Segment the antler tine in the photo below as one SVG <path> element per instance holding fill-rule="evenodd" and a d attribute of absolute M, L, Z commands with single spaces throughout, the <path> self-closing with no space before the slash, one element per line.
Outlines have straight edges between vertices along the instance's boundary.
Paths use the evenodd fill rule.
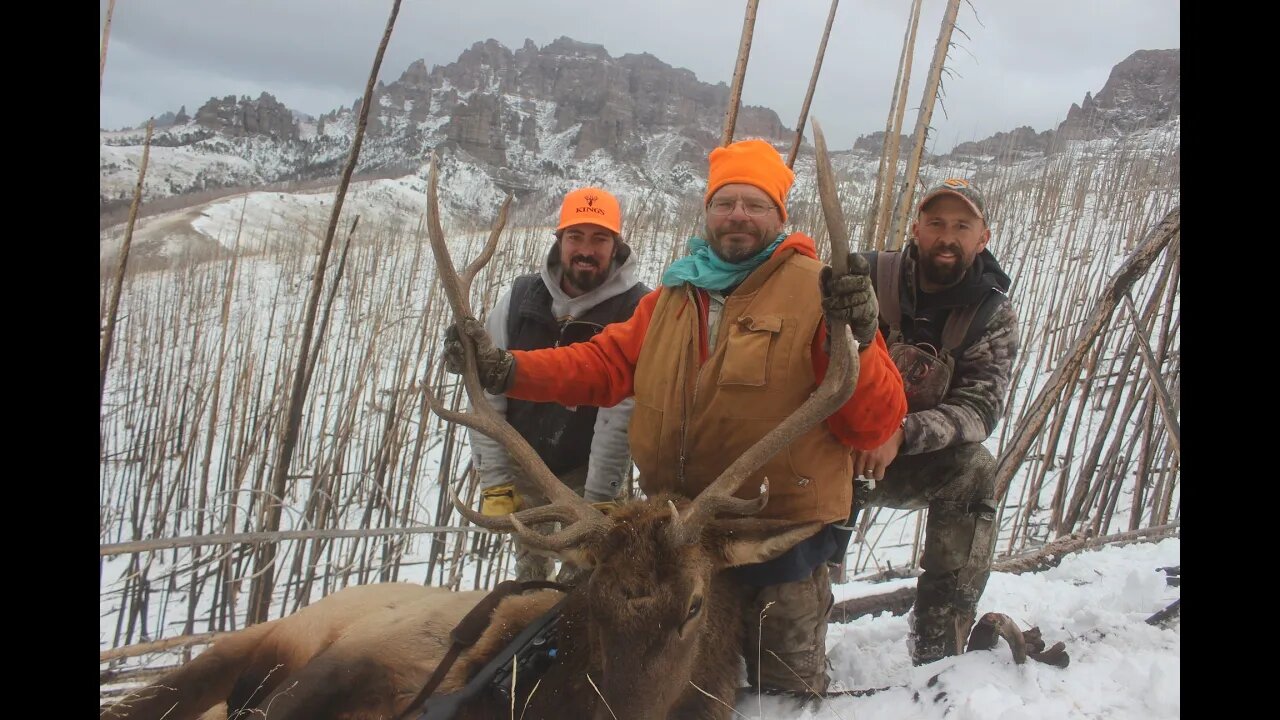
<path fill-rule="evenodd" d="M 493 256 L 500 234 L 505 225 L 513 196 L 508 193 L 501 207 L 497 218 L 492 229 L 488 240 L 480 253 L 468 266 L 460 279 L 464 284 L 464 297 L 469 297 L 472 283 L 476 275 L 489 261 Z"/>
<path fill-rule="evenodd" d="M 825 221 L 827 226 L 832 256 L 830 263 L 833 275 L 837 277 L 848 272 L 849 237 L 835 182 L 834 175 L 820 123 L 814 118 L 813 125 L 819 194 Z"/>
<path fill-rule="evenodd" d="M 570 547 L 574 547 L 599 532 L 601 526 L 588 521 L 575 523 L 554 534 L 544 535 L 526 526 L 514 513 L 509 518 L 516 532 L 527 547 L 552 552 L 558 552 Z M 605 518 L 603 527 L 607 528 L 613 525 Z"/>
<path fill-rule="evenodd" d="M 766 477 L 760 487 L 760 493 L 756 498 L 742 499 L 731 496 L 717 495 L 706 495 L 705 489 L 690 507 L 686 516 L 681 517 L 672 504 L 671 508 L 672 520 L 668 532 L 675 545 L 692 544 L 698 541 L 703 526 L 708 519 L 724 514 L 747 516 L 757 514 L 768 502 L 768 481 Z"/>
<path fill-rule="evenodd" d="M 830 360 L 824 380 L 804 403 L 744 453 L 694 500 L 676 532 L 687 542 L 695 541 L 700 535 L 703 524 L 717 513 L 727 509 L 726 502 L 737 492 L 748 477 L 797 437 L 832 414 L 851 397 L 857 380 L 859 369 L 851 332 L 846 322 L 836 321 L 829 324 Z M 838 199 L 833 172 L 820 125 L 815 119 L 813 125 L 817 165 L 818 187 L 830 240 L 832 257 L 830 263 L 834 276 L 842 275 L 848 271 L 848 234 Z"/>
<path fill-rule="evenodd" d="M 606 516 L 566 486 L 554 475 L 529 444 L 485 399 L 479 379 L 474 345 L 465 333 L 461 333 L 465 364 L 462 378 L 472 409 L 465 413 L 448 410 L 438 399 L 427 393 L 433 411 L 446 420 L 458 423 L 489 436 L 501 444 L 552 504 L 567 508 L 577 521 L 586 524 L 585 531 L 605 531 L 611 524 Z M 446 244 L 440 220 L 438 196 L 438 168 L 436 155 L 432 152 L 428 184 L 428 233 L 438 275 L 456 320 L 473 317 L 469 305 L 470 284 L 476 274 L 492 256 L 498 238 L 505 224 L 510 198 L 504 204 L 495 223 L 485 248 L 461 277 L 456 272 Z"/>
<path fill-rule="evenodd" d="M 530 508 L 504 516 L 487 516 L 468 507 L 451 487 L 449 491 L 454 505 L 462 516 L 478 526 L 497 531 L 511 531 L 516 529 L 510 518 L 518 515 L 522 523 L 529 524 L 548 522 L 557 522 L 568 523 L 577 519 L 573 511 L 562 506 L 548 505 Z"/>

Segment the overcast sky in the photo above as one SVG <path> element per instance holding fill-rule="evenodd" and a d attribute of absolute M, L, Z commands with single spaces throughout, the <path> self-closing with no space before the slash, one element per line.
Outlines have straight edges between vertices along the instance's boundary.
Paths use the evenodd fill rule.
<path fill-rule="evenodd" d="M 118 0 L 112 18 L 100 108 L 100 127 L 132 126 L 184 104 L 190 114 L 212 96 L 271 94 L 292 109 L 315 115 L 352 103 L 361 95 L 392 4 L 391 0 Z M 1039 131 L 1057 127 L 1072 103 L 1102 88 L 1111 68 L 1136 50 L 1180 48 L 1179 0 L 967 0 L 962 3 L 944 84 L 943 107 L 934 111 L 934 152 L 1027 124 Z M 448 64 L 473 43 L 492 38 L 515 50 L 529 38 L 541 47 L 561 36 L 603 45 L 613 57 L 647 51 L 670 65 L 691 69 L 701 81 L 730 83 L 743 26 L 746 0 L 403 0 L 379 78 L 391 83 L 415 60 L 424 58 L 428 66 Z M 910 5 L 909 0 L 845 0 L 839 4 L 810 115 L 822 123 L 832 149 L 848 148 L 857 136 L 884 128 Z M 759 4 L 742 102 L 774 108 L 788 128 L 796 125 L 831 0 L 762 0 Z M 925 0 L 915 46 L 905 134 L 912 128 L 946 0 Z M 106 20 L 107 0 L 100 0 L 100 24 Z"/>

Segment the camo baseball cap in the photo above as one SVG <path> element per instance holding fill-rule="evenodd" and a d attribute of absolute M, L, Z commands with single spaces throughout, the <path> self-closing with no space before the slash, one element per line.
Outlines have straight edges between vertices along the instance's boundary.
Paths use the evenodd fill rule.
<path fill-rule="evenodd" d="M 949 193 L 958 196 L 966 202 L 979 218 L 985 222 L 985 202 L 980 192 L 974 184 L 967 180 L 956 178 L 948 178 L 930 189 L 922 198 L 917 208 L 917 215 L 922 210 L 926 204 L 940 195 Z"/>

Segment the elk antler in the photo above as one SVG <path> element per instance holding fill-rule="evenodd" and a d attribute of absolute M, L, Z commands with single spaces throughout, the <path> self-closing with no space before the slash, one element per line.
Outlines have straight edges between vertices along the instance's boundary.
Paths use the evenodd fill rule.
<path fill-rule="evenodd" d="M 485 516 L 467 507 L 450 488 L 450 493 L 454 504 L 462 515 L 475 524 L 494 530 L 515 530 L 530 547 L 553 551 L 562 549 L 608 529 L 611 525 L 607 517 L 559 480 L 531 446 L 484 397 L 478 374 L 474 344 L 465 333 L 459 333 L 463 345 L 465 362 L 462 380 L 472 407 L 469 412 L 452 411 L 432 393 L 427 393 L 428 403 L 435 413 L 446 420 L 460 424 L 487 435 L 502 445 L 551 503 L 547 506 L 532 508 L 501 518 Z M 500 210 L 485 247 L 460 277 L 455 270 L 449 254 L 439 216 L 437 157 L 432 152 L 428 188 L 428 232 L 438 274 L 456 321 L 473 316 L 469 306 L 471 285 L 477 273 L 491 258 L 506 220 L 511 200 L 509 195 Z M 526 524 L 551 520 L 561 521 L 568 527 L 549 537 L 530 530 Z"/>
<path fill-rule="evenodd" d="M 696 542 L 706 521 L 720 513 L 753 514 L 763 508 L 767 501 L 768 481 L 762 482 L 760 495 L 751 501 L 733 497 L 748 477 L 797 437 L 831 415 L 852 396 L 859 372 L 858 357 L 854 351 L 852 334 L 845 321 L 830 322 L 830 362 L 824 379 L 804 403 L 744 453 L 694 499 L 683 517 L 671 524 L 668 531 L 677 542 L 690 543 Z M 815 119 L 813 124 L 816 152 L 818 186 L 831 246 L 831 266 L 834 277 L 846 274 L 848 267 L 848 234 L 837 195 L 834 177 L 820 125 Z"/>

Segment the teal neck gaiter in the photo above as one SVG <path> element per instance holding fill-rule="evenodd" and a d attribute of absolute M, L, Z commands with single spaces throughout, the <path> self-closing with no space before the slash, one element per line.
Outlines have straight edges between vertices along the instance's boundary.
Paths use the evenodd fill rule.
<path fill-rule="evenodd" d="M 662 285 L 672 287 L 687 282 L 701 289 L 719 291 L 738 285 L 753 271 L 768 260 L 787 235 L 780 233 L 772 242 L 752 257 L 738 263 L 726 262 L 714 253 L 707 241 L 698 237 L 691 237 L 687 242 L 689 254 L 677 260 L 666 270 L 661 279 Z"/>

